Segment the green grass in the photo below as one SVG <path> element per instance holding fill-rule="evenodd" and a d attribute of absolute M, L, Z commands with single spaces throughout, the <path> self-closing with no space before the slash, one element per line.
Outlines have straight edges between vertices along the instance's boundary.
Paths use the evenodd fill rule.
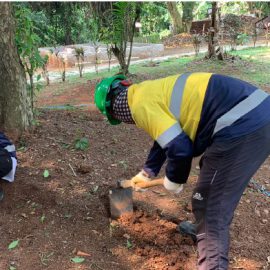
<path fill-rule="evenodd" d="M 162 77 L 171 75 L 179 73 L 179 70 L 185 70 L 186 64 L 194 60 L 194 57 L 182 57 L 180 58 L 172 58 L 168 60 L 160 61 L 146 61 L 145 63 L 135 64 L 130 66 L 129 71 L 132 74 L 138 75 L 138 80 L 143 74 L 147 74 L 147 77 L 152 78 Z M 119 70 L 117 67 L 113 67 L 110 72 L 102 70 L 98 74 L 94 73 L 84 73 L 82 78 L 80 78 L 76 75 L 69 76 L 66 80 L 70 83 L 87 82 L 85 81 L 89 80 L 111 76 L 119 72 Z M 156 63 L 156 66 L 152 67 L 151 63 Z M 159 73 L 162 76 L 158 76 Z"/>
<path fill-rule="evenodd" d="M 162 43 L 161 39 L 160 38 L 159 34 L 151 34 L 153 35 L 144 36 L 134 37 L 133 42 L 136 43 Z"/>
<path fill-rule="evenodd" d="M 241 73 L 244 79 L 248 80 L 246 81 L 254 82 L 260 85 L 270 85 L 270 47 L 258 47 L 254 48 L 251 48 L 245 49 L 238 51 L 231 52 L 232 55 L 235 55 L 240 57 L 244 60 L 249 63 L 249 66 L 245 68 L 244 66 L 242 70 L 241 69 Z"/>
<path fill-rule="evenodd" d="M 147 63 L 143 64 L 132 65 L 129 70 L 131 74 L 136 74 L 137 78 L 136 79 L 140 80 L 140 77 L 148 79 L 152 79 L 169 76 L 174 74 L 181 73 L 186 70 L 187 64 L 193 61 L 195 57 L 182 57 L 180 58 L 172 58 L 164 61 L 156 62 L 158 61 L 153 62 L 151 61 Z"/>
<path fill-rule="evenodd" d="M 252 59 L 260 61 L 264 59 L 260 58 L 263 56 L 270 55 L 270 47 L 258 47 L 254 48 L 248 48 L 236 51 L 231 51 L 230 54 L 235 55 L 248 59 Z M 269 62 L 270 64 L 270 59 Z"/>
<path fill-rule="evenodd" d="M 137 75 L 139 81 L 141 76 L 143 80 L 146 74 L 149 79 L 158 78 L 189 71 L 190 72 L 207 72 L 218 73 L 239 78 L 260 86 L 270 86 L 270 48 L 262 47 L 258 47 L 256 48 L 252 48 L 231 52 L 229 54 L 241 57 L 233 61 L 205 60 L 203 54 L 196 58 L 194 56 L 171 59 L 167 61 L 161 62 L 157 67 L 146 67 L 142 65 L 135 65 L 130 67 L 130 72 Z"/>
<path fill-rule="evenodd" d="M 230 61 L 208 60 L 204 60 L 204 53 L 195 58 L 194 56 L 189 56 L 178 58 L 172 58 L 161 62 L 152 62 L 150 61 L 143 63 L 131 65 L 129 69 L 133 81 L 136 82 L 142 81 L 148 79 L 155 79 L 185 72 L 209 72 L 218 73 L 235 77 L 248 81 L 257 85 L 263 86 L 265 85 L 270 86 L 270 48 L 264 47 L 258 47 L 252 48 L 229 52 L 230 55 L 240 56 L 234 62 Z M 75 75 L 68 77 L 66 84 L 84 83 L 89 80 L 111 76 L 118 72 L 118 68 L 114 67 L 110 72 L 106 71 L 101 71 L 97 74 L 93 73 L 85 73 L 82 79 Z"/>

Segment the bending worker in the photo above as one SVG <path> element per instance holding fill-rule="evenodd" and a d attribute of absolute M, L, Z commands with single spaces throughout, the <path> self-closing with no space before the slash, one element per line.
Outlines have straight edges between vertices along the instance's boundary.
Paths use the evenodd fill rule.
<path fill-rule="evenodd" d="M 16 152 L 15 147 L 4 134 L 4 133 L 0 132 L 0 179 L 10 182 L 13 182 L 14 180 L 17 163 Z M 3 198 L 4 194 L 2 189 L 0 186 L 0 202 Z"/>
<path fill-rule="evenodd" d="M 181 191 L 188 178 L 191 167 L 192 158 L 203 154 L 200 163 L 201 168 L 199 177 L 192 196 L 192 207 L 195 218 L 197 242 L 199 254 L 198 270 L 223 270 L 228 269 L 229 227 L 236 207 L 245 188 L 251 178 L 270 153 L 270 97 L 267 93 L 248 83 L 237 79 L 217 74 L 203 73 L 187 73 L 130 85 L 121 74 L 103 80 L 97 85 L 95 93 L 95 102 L 100 111 L 106 116 L 111 124 L 115 125 L 121 122 L 134 124 L 148 133 L 155 141 L 142 171 L 132 179 L 149 180 L 157 175 L 165 161 L 167 161 L 164 185 L 167 190 L 177 193 Z"/>

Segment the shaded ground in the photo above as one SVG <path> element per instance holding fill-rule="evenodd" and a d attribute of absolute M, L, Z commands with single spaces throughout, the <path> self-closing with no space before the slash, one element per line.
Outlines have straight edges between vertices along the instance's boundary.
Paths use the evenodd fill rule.
<path fill-rule="evenodd" d="M 196 269 L 196 249 L 191 240 L 178 235 L 175 230 L 177 222 L 187 219 L 192 220 L 189 202 L 194 181 L 190 181 L 181 195 L 170 195 L 161 187 L 154 188 L 146 192 L 134 194 L 136 210 L 134 216 L 114 222 L 110 222 L 106 205 L 108 190 L 115 185 L 116 180 L 128 178 L 137 173 L 141 167 L 151 145 L 150 139 L 142 132 L 131 125 L 109 126 L 100 114 L 86 111 L 42 111 L 34 131 L 31 135 L 27 135 L 17 144 L 19 163 L 16 182 L 12 184 L 1 184 L 5 190 L 5 199 L 0 205 L 0 231 L 1 235 L 0 248 L 0 270 L 11 269 L 10 265 L 18 270 L 40 270 L 44 269 L 57 270 L 89 269 L 98 270 L 192 270 Z M 269 269 L 267 262 L 270 248 L 269 237 L 269 198 L 248 187 L 236 211 L 231 232 L 232 237 L 230 258 L 231 262 L 231 269 L 242 269 L 246 270 Z M 255 176 L 256 181 L 263 185 L 269 190 L 270 166 L 270 158 Z M 79 151 L 74 149 L 74 141 L 83 137 L 88 138 L 90 143 L 89 150 Z M 89 254 L 81 265 L 70 261 L 80 250 Z M 9 243 L 16 239 L 20 240 L 19 245 L 12 250 L 8 250 Z M 44 179 L 43 174 L 45 169 L 49 170 L 50 176 Z M 198 174 L 197 170 L 193 167 L 192 174 Z"/>
<path fill-rule="evenodd" d="M 95 86 L 98 80 L 86 80 L 88 81 L 73 83 L 61 83 L 53 84 L 43 90 L 39 95 L 37 103 L 37 107 L 40 107 L 56 105 L 68 105 L 66 104 L 72 105 L 85 104 L 94 103 L 94 92 Z"/>

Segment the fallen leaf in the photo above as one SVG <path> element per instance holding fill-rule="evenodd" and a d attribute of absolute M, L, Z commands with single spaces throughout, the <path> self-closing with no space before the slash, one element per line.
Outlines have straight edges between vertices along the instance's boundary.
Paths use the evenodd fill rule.
<path fill-rule="evenodd" d="M 46 168 L 43 173 L 43 177 L 46 178 L 50 177 L 48 176 L 50 175 L 48 170 Z"/>
<path fill-rule="evenodd" d="M 40 222 L 43 223 L 44 223 L 46 217 L 45 214 L 43 214 L 40 219 Z"/>
<path fill-rule="evenodd" d="M 75 256 L 77 257 L 75 257 L 70 260 L 75 263 L 81 263 L 85 261 L 85 258 L 79 257 Z"/>
<path fill-rule="evenodd" d="M 96 193 L 98 191 L 99 187 L 100 186 L 96 186 L 93 188 L 93 192 Z"/>
<path fill-rule="evenodd" d="M 11 242 L 8 247 L 9 250 L 16 248 L 19 243 L 19 240 L 15 240 Z"/>
<path fill-rule="evenodd" d="M 131 249 L 132 248 L 132 244 L 130 240 L 128 238 L 127 240 L 127 244 L 126 245 L 128 249 Z"/>
<path fill-rule="evenodd" d="M 85 256 L 90 257 L 92 256 L 88 253 L 86 253 L 82 251 L 77 251 L 77 254 L 75 255 L 80 256 Z"/>
<path fill-rule="evenodd" d="M 160 196 L 166 196 L 167 194 L 166 193 L 153 190 L 152 191 L 152 192 L 159 195 Z"/>

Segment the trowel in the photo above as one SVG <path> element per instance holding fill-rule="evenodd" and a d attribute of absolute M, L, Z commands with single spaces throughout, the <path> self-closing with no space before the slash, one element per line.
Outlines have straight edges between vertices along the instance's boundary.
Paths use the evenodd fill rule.
<path fill-rule="evenodd" d="M 141 182 L 134 184 L 135 183 L 131 180 L 123 180 L 118 181 L 117 186 L 117 187 L 110 190 L 109 193 L 110 208 L 111 218 L 116 219 L 117 219 L 124 215 L 129 215 L 133 213 L 133 189 L 136 190 L 146 189 L 150 187 L 158 186 L 163 185 L 163 178 L 161 179 L 157 179 L 150 181 Z"/>

